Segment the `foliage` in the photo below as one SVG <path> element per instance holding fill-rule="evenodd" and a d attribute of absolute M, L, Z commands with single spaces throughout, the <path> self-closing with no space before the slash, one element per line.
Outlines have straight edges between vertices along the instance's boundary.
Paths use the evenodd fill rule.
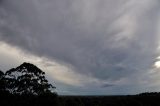
<path fill-rule="evenodd" d="M 16 68 L 13 68 L 8 71 L 4 74 L 5 73 L 0 72 L 0 79 L 2 75 L 3 77 L 3 81 L 1 79 L 1 82 L 3 82 L 5 81 L 5 90 L 11 93 L 12 94 L 18 94 L 23 95 L 23 94 L 40 95 L 46 93 L 53 93 L 53 91 L 55 88 L 55 87 L 48 83 L 48 82 L 44 75 L 45 75 L 45 72 L 44 72 L 34 65 L 30 63 L 23 63 L 23 64 Z"/>
<path fill-rule="evenodd" d="M 0 69 L 0 80 L 3 78 L 4 74 Z"/>
<path fill-rule="evenodd" d="M 5 88 L 5 85 L 4 74 L 1 70 L 0 73 L 0 92 L 4 92 Z"/>

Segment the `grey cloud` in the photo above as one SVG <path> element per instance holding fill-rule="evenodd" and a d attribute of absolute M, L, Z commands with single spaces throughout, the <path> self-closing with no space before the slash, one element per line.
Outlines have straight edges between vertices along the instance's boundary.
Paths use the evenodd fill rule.
<path fill-rule="evenodd" d="M 103 88 L 115 86 L 112 84 L 106 84 L 102 85 L 102 89 Z"/>
<path fill-rule="evenodd" d="M 99 79 L 112 80 L 118 80 L 124 77 L 128 77 L 134 74 L 138 74 L 145 71 L 150 68 L 154 60 L 157 55 L 156 53 L 158 38 L 157 30 L 158 15 L 159 9 L 158 0 L 149 1 L 149 0 L 138 1 L 130 0 L 131 1 L 121 0 L 118 1 L 114 0 L 80 0 L 56 0 L 52 1 L 46 0 L 26 0 L 28 1 L 16 0 L 13 1 L 9 0 L 5 0 L 0 7 L 0 40 L 13 44 L 20 47 L 25 50 L 27 50 L 32 53 L 45 56 L 67 64 L 71 64 L 78 73 L 91 75 Z"/>

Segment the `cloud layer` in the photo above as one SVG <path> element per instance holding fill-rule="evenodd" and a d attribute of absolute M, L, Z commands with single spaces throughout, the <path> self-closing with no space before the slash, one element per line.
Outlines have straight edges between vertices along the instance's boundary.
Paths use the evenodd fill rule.
<path fill-rule="evenodd" d="M 29 0 L 25 1 L 19 0 L 2 0 L 0 6 L 0 40 L 11 45 L 17 46 L 23 50 L 40 57 L 48 58 L 52 61 L 68 67 L 73 72 L 64 74 L 67 75 L 77 75 L 79 79 L 83 78 L 88 82 L 90 82 L 87 77 L 91 77 L 91 80 L 97 80 L 92 82 L 97 82 L 97 86 L 103 89 L 107 87 L 114 88 L 115 85 L 115 91 L 125 85 L 129 88 L 136 89 L 129 92 L 137 92 L 143 90 L 146 78 L 150 77 L 149 70 L 152 70 L 154 62 L 159 52 L 158 48 L 159 46 L 159 34 L 158 30 L 159 26 L 159 15 L 160 5 L 158 0 L 143 0 L 139 1 L 131 0 L 100 0 L 61 0 Z M 58 77 L 60 75 L 53 71 L 52 73 Z M 95 84 L 90 83 L 90 88 Z M 136 88 L 132 87 L 137 84 Z M 74 81 L 76 77 L 72 77 Z M 78 83 L 78 82 L 70 82 L 73 83 Z M 130 78 L 134 78 L 131 81 Z M 79 81 L 84 83 L 85 81 Z M 150 84 L 150 81 L 146 82 Z M 131 83 L 131 85 L 127 85 L 127 84 Z M 83 91 L 87 91 L 87 88 Z M 122 92 L 121 90 L 116 92 Z"/>

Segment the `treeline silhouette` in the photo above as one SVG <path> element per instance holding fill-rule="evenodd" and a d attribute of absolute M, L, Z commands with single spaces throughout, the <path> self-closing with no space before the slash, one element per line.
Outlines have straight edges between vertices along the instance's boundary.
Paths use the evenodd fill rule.
<path fill-rule="evenodd" d="M 116 96 L 58 96 L 56 92 L 55 91 L 55 86 L 52 85 L 48 83 L 47 79 L 45 77 L 45 73 L 40 69 L 34 65 L 30 63 L 23 63 L 23 64 L 17 67 L 18 68 L 13 68 L 8 71 L 7 70 L 4 74 L 1 70 L 0 73 L 0 106 L 48 106 L 46 105 L 55 106 L 160 106 L 160 94 L 159 92 L 155 92 L 149 93 L 150 92 L 143 93 L 136 95 Z"/>

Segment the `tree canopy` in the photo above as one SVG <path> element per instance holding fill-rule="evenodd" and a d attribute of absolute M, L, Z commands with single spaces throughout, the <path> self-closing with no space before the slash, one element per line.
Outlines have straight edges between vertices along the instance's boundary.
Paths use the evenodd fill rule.
<path fill-rule="evenodd" d="M 4 83 L 5 85 L 4 78 L 4 74 L 1 70 L 0 72 L 0 91 L 4 91 L 5 87 L 5 86 Z"/>
<path fill-rule="evenodd" d="M 5 82 L 5 90 L 12 94 L 27 94 L 40 95 L 46 93 L 55 93 L 52 91 L 56 88 L 47 82 L 49 81 L 45 78 L 45 72 L 44 72 L 40 69 L 34 65 L 30 63 L 26 63 L 26 62 L 24 63 L 18 67 L 17 68 L 13 68 L 8 71 L 4 74 L 3 72 L 0 72 L 0 78 L 1 82 L 0 83 Z M 3 77 L 3 82 L 2 80 Z"/>

